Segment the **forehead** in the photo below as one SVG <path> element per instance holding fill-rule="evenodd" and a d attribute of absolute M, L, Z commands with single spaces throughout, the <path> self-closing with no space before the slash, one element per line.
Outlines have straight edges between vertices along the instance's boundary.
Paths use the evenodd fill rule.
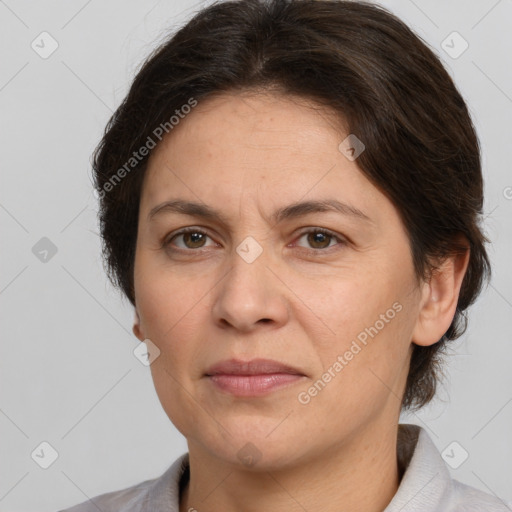
<path fill-rule="evenodd" d="M 372 209 L 386 198 L 368 181 L 357 166 L 357 161 L 350 161 L 338 148 L 348 133 L 343 129 L 344 120 L 336 113 L 307 99 L 273 94 L 238 93 L 216 95 L 201 102 L 173 128 L 153 152 L 149 161 L 144 184 L 143 203 L 146 208 L 152 208 L 154 204 L 176 196 L 229 208 L 230 204 L 239 207 L 245 201 L 249 203 L 257 197 L 258 204 L 268 203 L 273 207 L 282 206 L 283 201 L 290 202 L 302 199 L 336 198 L 352 204 L 357 200 L 359 209 Z"/>
<path fill-rule="evenodd" d="M 268 155 L 287 157 L 293 162 L 292 156 L 303 157 L 311 149 L 314 141 L 327 136 L 335 147 L 343 134 L 343 119 L 338 114 L 307 99 L 279 94 L 247 92 L 216 94 L 203 100 L 168 133 L 154 151 L 151 159 L 166 158 L 171 152 L 175 151 L 174 159 L 185 156 L 190 160 L 198 158 L 210 157 L 210 162 L 224 161 L 237 157 L 239 149 L 243 148 L 249 158 L 251 150 L 264 158 Z M 178 151 L 187 145 L 188 152 Z M 231 151 L 225 152 L 225 146 L 231 146 Z"/>

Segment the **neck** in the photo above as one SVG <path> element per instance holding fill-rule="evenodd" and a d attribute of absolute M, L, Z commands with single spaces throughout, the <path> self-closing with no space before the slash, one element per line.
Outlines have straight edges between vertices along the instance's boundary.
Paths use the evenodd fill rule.
<path fill-rule="evenodd" d="M 398 488 L 401 476 L 397 462 L 397 424 L 391 427 L 377 429 L 373 432 L 363 432 L 338 446 L 331 446 L 323 452 L 307 457 L 290 467 L 258 472 L 224 463 L 204 453 L 193 444 L 189 444 L 190 480 L 180 496 L 180 512 L 214 512 L 220 510 L 227 512 L 275 512 L 285 510 L 316 512 L 346 512 L 355 510 L 367 512 L 382 512 L 392 499 Z"/>

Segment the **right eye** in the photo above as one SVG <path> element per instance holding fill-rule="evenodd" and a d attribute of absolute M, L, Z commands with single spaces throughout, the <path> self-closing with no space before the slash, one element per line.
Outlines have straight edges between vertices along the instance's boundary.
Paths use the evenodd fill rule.
<path fill-rule="evenodd" d="M 207 238 L 210 238 L 206 232 L 198 228 L 189 227 L 172 234 L 172 236 L 168 237 L 164 240 L 163 246 L 172 250 L 174 250 L 173 245 L 182 251 L 190 251 L 207 247 L 204 245 Z M 184 246 L 180 246 L 172 242 L 180 237 Z"/>

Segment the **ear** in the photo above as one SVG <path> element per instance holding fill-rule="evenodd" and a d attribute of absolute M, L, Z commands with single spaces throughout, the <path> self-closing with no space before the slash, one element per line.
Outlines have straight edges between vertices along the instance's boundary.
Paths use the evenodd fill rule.
<path fill-rule="evenodd" d="M 417 321 L 412 336 L 412 342 L 421 346 L 430 346 L 439 341 L 449 328 L 455 314 L 461 286 L 469 261 L 470 250 L 468 246 L 465 251 L 448 257 L 434 270 L 429 281 L 422 284 L 420 308 Z"/>
<path fill-rule="evenodd" d="M 145 337 L 142 332 L 142 330 L 140 324 L 140 318 L 138 313 L 136 309 L 135 308 L 134 315 L 134 322 L 132 330 L 134 334 L 140 341 L 144 341 Z"/>

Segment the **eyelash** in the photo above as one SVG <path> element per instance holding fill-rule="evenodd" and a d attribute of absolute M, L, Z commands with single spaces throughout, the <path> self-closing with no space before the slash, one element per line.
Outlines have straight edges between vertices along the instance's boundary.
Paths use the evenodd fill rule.
<path fill-rule="evenodd" d="M 182 235 L 189 233 L 196 233 L 204 235 L 211 238 L 207 232 L 199 228 L 191 227 L 187 227 L 165 238 L 162 243 L 162 248 L 169 248 L 173 240 Z M 298 240 L 305 235 L 312 233 L 320 233 L 338 241 L 338 245 L 344 246 L 348 242 L 331 231 L 324 228 L 318 228 L 314 227 L 304 231 L 299 234 Z M 331 252 L 328 250 L 336 247 L 335 244 L 334 246 L 330 246 L 320 249 L 300 247 L 301 248 L 314 253 L 323 252 Z M 193 249 L 173 248 L 172 252 L 199 252 L 205 248 L 203 247 L 199 247 L 201 248 Z"/>

